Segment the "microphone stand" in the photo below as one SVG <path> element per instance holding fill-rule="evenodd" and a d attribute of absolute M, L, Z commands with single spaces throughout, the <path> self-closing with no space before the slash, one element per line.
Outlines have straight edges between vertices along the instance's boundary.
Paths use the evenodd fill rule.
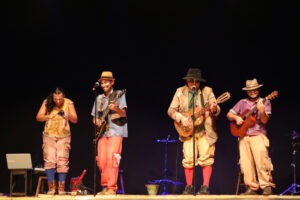
<path fill-rule="evenodd" d="M 94 89 L 95 93 L 94 91 L 95 96 L 94 107 L 95 108 L 94 111 L 95 120 L 94 129 L 94 133 L 95 137 L 93 141 L 94 145 L 94 169 L 93 180 L 94 178 L 93 183 L 93 195 L 96 196 L 96 173 L 97 167 L 95 166 L 97 166 L 96 162 L 97 150 L 97 140 L 96 142 L 97 134 L 97 127 L 96 123 L 97 115 L 97 90 L 96 88 Z"/>
<path fill-rule="evenodd" d="M 195 112 L 194 104 L 195 102 L 194 103 L 195 90 L 195 86 L 192 87 L 192 91 L 193 97 L 192 95 L 193 105 L 192 103 L 193 111 L 192 119 L 193 125 L 193 172 L 194 170 L 193 177 L 193 194 L 196 195 L 195 180 L 196 178 L 195 173 L 196 175 L 195 168 L 195 156 L 196 158 L 195 151 L 195 114 L 194 116 Z"/>
<path fill-rule="evenodd" d="M 299 193 L 300 193 L 300 190 L 297 191 L 297 188 L 300 188 L 300 184 L 299 186 L 296 182 L 296 151 L 297 153 L 296 147 L 297 143 L 295 141 L 296 138 L 300 137 L 296 131 L 294 129 L 292 136 L 292 160 L 291 167 L 293 167 L 293 183 L 290 187 L 280 194 L 280 196 L 284 195 L 285 193 L 290 192 L 292 196 L 293 195 Z"/>

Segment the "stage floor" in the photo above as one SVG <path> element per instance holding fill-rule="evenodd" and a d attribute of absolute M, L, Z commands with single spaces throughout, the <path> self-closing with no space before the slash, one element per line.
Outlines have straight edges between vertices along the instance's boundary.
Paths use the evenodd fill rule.
<path fill-rule="evenodd" d="M 290 195 L 286 195 L 282 196 L 276 195 L 265 196 L 261 195 L 242 196 L 238 195 L 195 195 L 197 196 L 189 195 L 134 195 L 107 195 L 103 196 L 83 195 L 78 195 L 74 196 L 68 195 L 54 195 L 56 196 L 48 195 L 39 195 L 39 197 L 14 197 L 4 196 L 0 197 L 0 200 L 23 200 L 46 199 L 69 200 L 106 200 L 148 200 L 146 199 L 153 200 L 182 200 L 186 199 L 191 200 L 201 199 L 218 200 L 230 200 L 234 199 L 245 200 L 294 200 L 300 200 L 300 196 L 294 195 L 295 196 Z"/>

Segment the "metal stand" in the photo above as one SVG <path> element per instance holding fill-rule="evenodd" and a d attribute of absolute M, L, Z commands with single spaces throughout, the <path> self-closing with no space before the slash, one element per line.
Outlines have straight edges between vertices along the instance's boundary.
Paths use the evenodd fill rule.
<path fill-rule="evenodd" d="M 296 182 L 296 151 L 297 153 L 296 148 L 296 146 L 300 144 L 298 143 L 297 142 L 296 144 L 295 139 L 300 137 L 296 131 L 293 131 L 292 138 L 292 145 L 293 149 L 292 153 L 293 157 L 293 161 L 292 161 L 291 165 L 293 168 L 293 179 L 294 181 L 292 185 L 283 192 L 280 195 L 280 196 L 288 192 L 290 192 L 292 196 L 293 195 L 299 193 L 300 193 L 300 190 L 297 191 L 297 188 L 300 188 L 300 185 L 297 185 Z"/>
<path fill-rule="evenodd" d="M 192 103 L 193 110 L 192 108 L 193 112 L 192 119 L 193 124 L 192 122 L 193 128 L 193 172 L 194 170 L 193 177 L 193 195 L 196 195 L 196 169 L 195 171 L 196 166 L 196 162 L 195 147 L 195 104 L 194 106 L 195 102 L 195 84 L 192 89 L 192 94 L 193 94 L 192 98 L 193 104 Z M 203 101 L 202 103 L 204 103 Z"/>
<path fill-rule="evenodd" d="M 170 136 L 169 134 L 167 139 L 157 140 L 157 142 L 161 143 L 165 143 L 165 149 L 164 170 L 163 169 L 164 174 L 163 179 L 159 180 L 155 180 L 155 181 L 150 183 L 154 184 L 158 184 L 162 183 L 163 185 L 163 192 L 157 195 L 168 195 L 171 193 L 167 193 L 166 190 L 166 183 L 170 183 L 176 185 L 180 185 L 184 183 L 178 182 L 177 182 L 170 180 L 167 179 L 167 174 L 168 168 L 167 170 L 168 153 L 168 143 L 174 143 L 178 141 L 174 139 L 170 139 L 169 140 Z"/>
<path fill-rule="evenodd" d="M 235 136 L 237 140 L 237 164 L 238 176 L 237 181 L 236 190 L 235 194 L 238 195 L 240 191 L 240 187 L 241 185 L 245 186 L 243 179 L 243 174 L 242 174 L 240 165 L 239 160 L 240 156 L 239 155 L 239 137 L 237 136 Z"/>

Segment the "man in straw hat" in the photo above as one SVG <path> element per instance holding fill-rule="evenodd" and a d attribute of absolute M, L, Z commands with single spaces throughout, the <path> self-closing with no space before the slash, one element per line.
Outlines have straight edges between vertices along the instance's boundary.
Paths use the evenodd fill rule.
<path fill-rule="evenodd" d="M 263 189 L 263 195 L 268 195 L 272 194 L 272 187 L 275 187 L 275 185 L 272 181 L 272 177 L 271 172 L 273 170 L 273 166 L 270 158 L 268 154 L 269 141 L 267 137 L 266 125 L 268 121 L 271 114 L 271 104 L 269 100 L 267 100 L 263 103 L 263 99 L 259 97 L 260 89 L 263 85 L 258 83 L 256 79 L 251 80 L 246 80 L 246 87 L 241 89 L 247 92 L 248 98 L 242 99 L 228 112 L 227 117 L 230 121 L 234 121 L 238 125 L 242 125 L 244 121 L 239 115 L 250 110 L 256 106 L 258 111 L 254 113 L 255 119 L 255 124 L 247 130 L 245 136 L 239 139 L 240 165 L 244 178 L 244 182 L 248 189 L 246 191 L 243 195 L 256 195 L 259 188 Z M 258 182 L 256 176 L 256 172 L 258 177 Z"/>
<path fill-rule="evenodd" d="M 122 144 L 123 138 L 128 136 L 126 116 L 127 105 L 126 102 L 125 94 L 116 100 L 111 98 L 121 91 L 113 90 L 113 86 L 115 82 L 112 72 L 108 71 L 103 71 L 99 80 L 102 89 L 104 93 L 97 96 L 97 103 L 96 110 L 95 107 L 95 103 L 91 113 L 93 117 L 93 123 L 95 123 L 99 128 L 103 122 L 101 119 L 101 117 L 105 109 L 108 107 L 110 111 L 106 119 L 105 131 L 102 137 L 98 141 L 97 164 L 101 173 L 101 185 L 104 189 L 96 195 L 111 195 L 116 194 L 117 188 L 117 182 L 119 167 L 121 156 Z M 97 111 L 95 117 L 95 111 Z"/>
<path fill-rule="evenodd" d="M 220 108 L 216 103 L 216 99 L 214 94 L 212 88 L 205 86 L 201 91 L 200 86 L 200 82 L 207 82 L 202 77 L 200 69 L 196 68 L 189 68 L 187 74 L 183 79 L 186 81 L 186 85 L 178 88 L 175 94 L 168 110 L 168 115 L 174 120 L 186 127 L 192 128 L 193 123 L 190 117 L 185 116 L 193 107 L 193 92 L 194 94 L 194 108 L 204 107 L 205 104 L 210 103 L 210 112 L 205 112 L 205 122 L 195 127 L 195 149 L 196 161 L 195 165 L 199 165 L 202 167 L 203 179 L 203 183 L 198 193 L 196 194 L 210 194 L 209 185 L 212 170 L 212 166 L 214 162 L 215 143 L 217 140 L 217 133 L 215 132 L 213 118 L 220 114 Z M 182 164 L 185 170 L 186 186 L 183 194 L 193 194 L 193 187 L 192 187 L 194 171 L 193 135 L 186 137 L 180 136 L 180 139 L 183 143 L 183 156 Z"/>

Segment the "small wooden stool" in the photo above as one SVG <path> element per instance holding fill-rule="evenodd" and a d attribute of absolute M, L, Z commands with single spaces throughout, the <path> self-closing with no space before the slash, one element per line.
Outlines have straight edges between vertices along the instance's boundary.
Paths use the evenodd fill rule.
<path fill-rule="evenodd" d="M 23 196 L 23 195 L 27 196 L 27 177 L 28 177 L 27 173 L 27 169 L 16 169 L 14 170 L 10 170 L 10 196 L 14 195 L 19 196 Z M 22 193 L 13 192 L 13 176 L 15 176 L 16 175 L 24 175 L 24 192 Z"/>
<path fill-rule="evenodd" d="M 43 181 L 47 181 L 47 176 L 39 176 L 38 181 L 38 183 L 35 196 L 37 197 L 40 192 L 41 191 L 39 190 L 44 191 L 44 185 Z"/>

